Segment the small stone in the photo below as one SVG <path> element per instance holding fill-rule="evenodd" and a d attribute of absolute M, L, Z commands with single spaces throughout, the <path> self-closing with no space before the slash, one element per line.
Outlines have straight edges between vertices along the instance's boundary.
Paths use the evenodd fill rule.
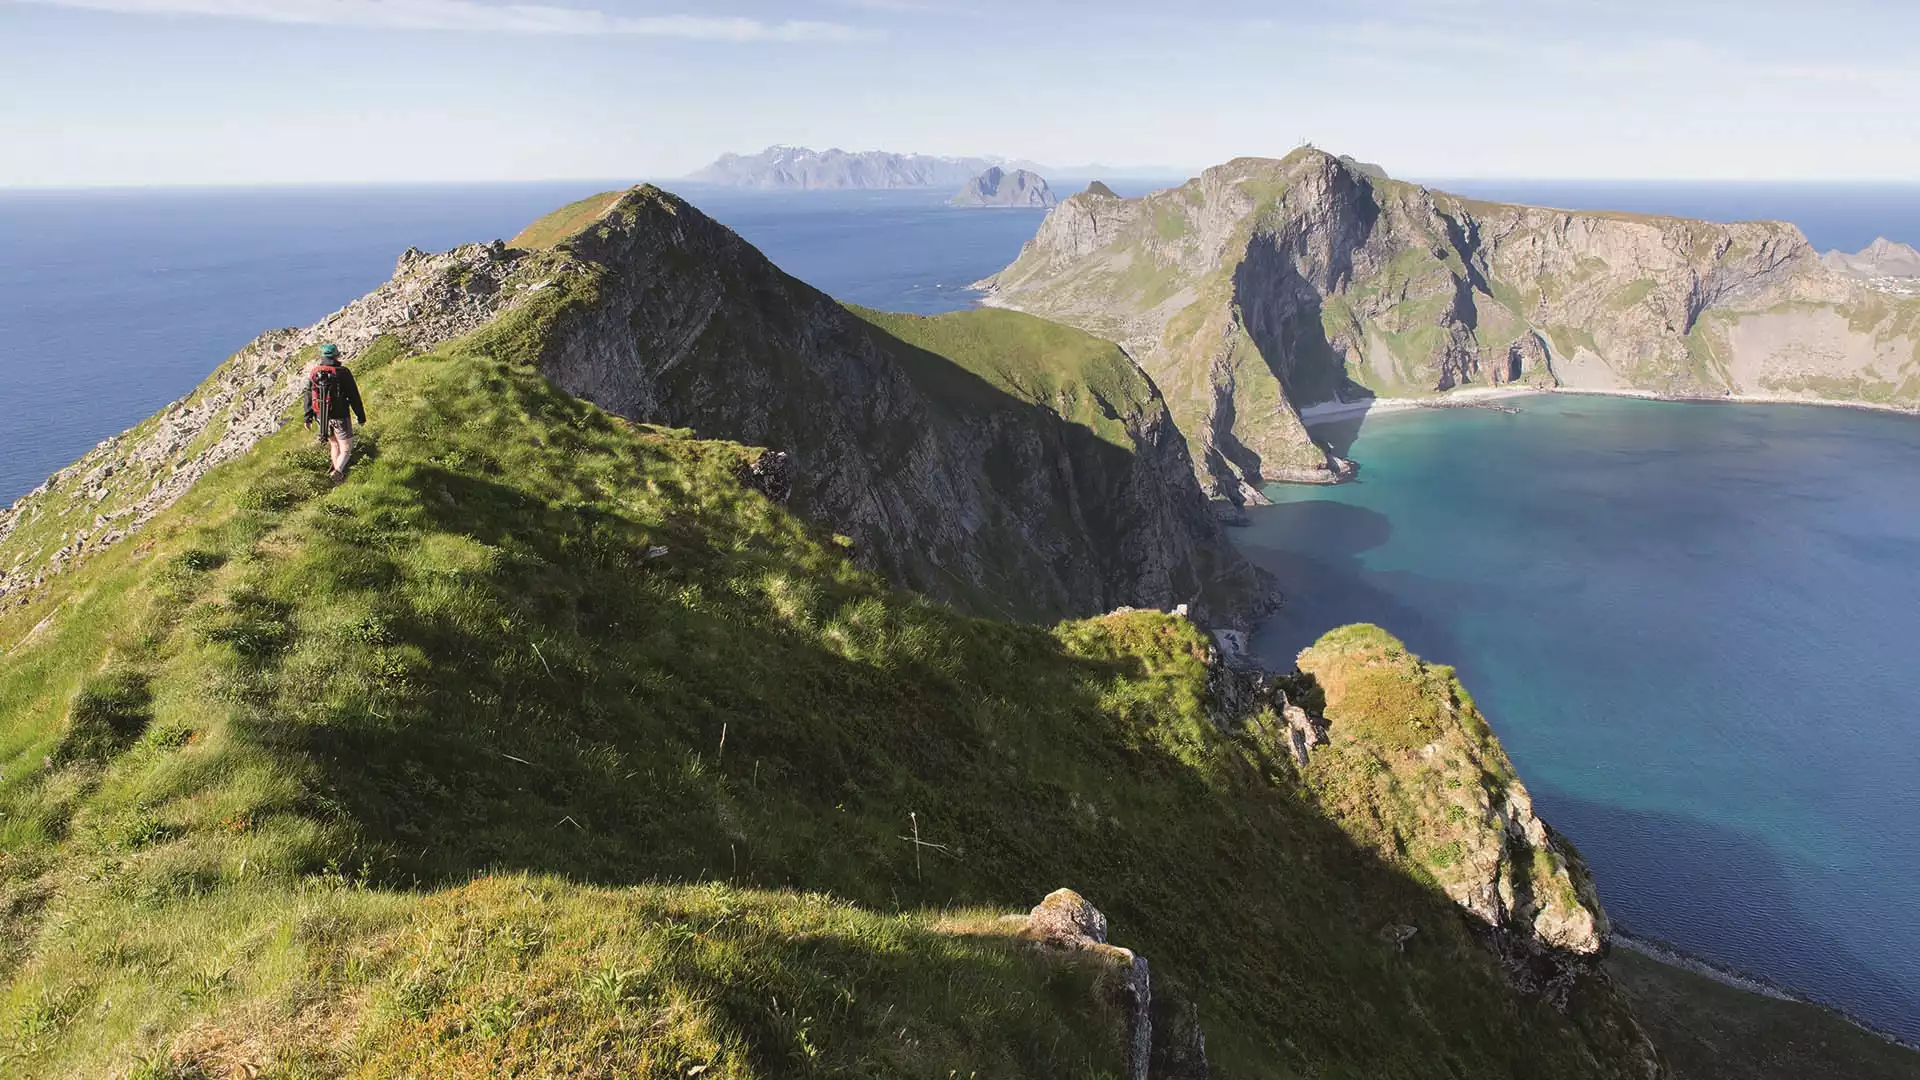
<path fill-rule="evenodd" d="M 1396 952 L 1404 953 L 1406 943 L 1418 933 L 1418 927 L 1408 925 L 1391 923 L 1381 928 L 1378 936 L 1393 945 Z"/>

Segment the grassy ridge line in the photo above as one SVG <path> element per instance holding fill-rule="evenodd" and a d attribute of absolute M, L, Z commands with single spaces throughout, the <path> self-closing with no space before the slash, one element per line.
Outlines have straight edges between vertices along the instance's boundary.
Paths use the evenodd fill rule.
<path fill-rule="evenodd" d="M 394 362 L 365 380 L 382 407 L 354 482 L 329 491 L 303 431 L 287 430 L 209 477 L 137 543 L 106 552 L 40 604 L 0 621 L 0 640 L 15 650 L 1 674 L 10 982 L 0 1017 L 29 1076 L 103 1070 L 196 1024 L 246 1031 L 252 1015 L 291 1025 L 314 1009 L 347 1011 L 364 1053 L 379 1052 L 389 1003 L 408 1001 L 408 969 L 369 970 L 361 1000 L 291 960 L 308 952 L 251 953 L 248 943 L 286 934 L 285 923 L 225 923 L 234 911 L 276 912 L 292 891 L 340 876 L 403 910 L 429 901 L 409 883 L 459 889 L 476 874 L 526 871 L 608 884 L 727 877 L 744 886 L 820 889 L 875 907 L 1014 906 L 1066 882 L 1093 895 L 1155 962 L 1156 980 L 1195 987 L 1218 1059 L 1247 1076 L 1340 1070 L 1419 1076 L 1437 1056 L 1492 1076 L 1540 1059 L 1588 1072 L 1569 1022 L 1512 996 L 1446 901 L 1360 853 L 1293 793 L 1273 752 L 1221 736 L 1206 716 L 1206 640 L 1187 622 L 1148 612 L 1045 629 L 973 621 L 878 585 L 805 526 L 732 479 L 747 450 L 628 426 L 488 353 L 539 338 L 528 326 L 499 325 L 464 350 Z M 118 703 L 101 717 L 117 748 L 100 760 L 67 720 L 76 691 Z M 181 936 L 130 959 L 116 944 L 170 914 L 222 933 Z M 467 1034 L 439 1004 L 416 1004 L 439 1039 L 419 1053 L 460 1062 Z M 1425 950 L 1402 960 L 1375 937 L 1387 920 L 1420 924 Z M 916 862 L 900 839 L 911 811 L 943 851 Z M 589 1029 L 559 1024 L 552 1037 L 584 1055 Z M 857 1059 L 866 1043 L 848 1034 L 833 1049 Z M 20 641 L 56 606 L 59 615 L 24 649 Z M 135 978 L 154 994 L 119 996 Z"/>
<path fill-rule="evenodd" d="M 897 340 L 942 359 L 1022 399 L 1051 408 L 1063 418 L 1091 429 L 1106 441 L 1130 452 L 1135 447 L 1120 417 L 1145 412 L 1155 396 L 1152 385 L 1118 346 L 1070 327 L 1011 310 L 982 309 L 931 316 L 893 314 L 847 304 L 848 309 Z M 940 377 L 948 364 L 929 364 L 910 354 L 900 357 L 919 378 L 933 380 L 932 389 L 944 396 L 967 391 L 969 380 Z"/>
<path fill-rule="evenodd" d="M 415 703 L 377 689 L 427 665 L 425 652 L 394 640 L 371 586 L 396 584 L 383 560 L 399 536 L 356 533 L 341 503 L 352 495 L 389 513 L 408 498 L 410 436 L 485 414 L 486 377 L 436 401 L 439 379 L 480 373 L 420 359 L 365 380 L 391 420 L 368 428 L 369 456 L 352 488 L 325 492 L 316 453 L 296 428 L 208 481 L 141 544 L 114 552 L 64 586 L 59 616 L 0 678 L 22 710 L 9 708 L 4 867 L 11 943 L 7 1058 L 30 1075 L 97 1074 L 151 1046 L 150 1030 L 169 1031 L 182 1066 L 229 1060 L 384 1076 L 402 1064 L 510 1069 L 515 1061 L 560 1057 L 582 1073 L 699 1060 L 730 1076 L 784 1071 L 754 1056 L 797 1045 L 850 1069 L 871 1053 L 903 1072 L 933 1075 L 1000 1056 L 1010 1076 L 1089 1070 L 1112 1056 L 1073 973 L 1020 965 L 1002 946 L 949 947 L 876 916 L 791 921 L 800 939 L 878 935 L 873 974 L 861 975 L 857 942 L 845 961 L 814 969 L 765 942 L 734 946 L 632 991 L 666 1011 L 628 1010 L 626 1037 L 602 1048 L 602 1021 L 620 1021 L 621 1009 L 592 1009 L 594 971 L 574 969 L 580 950 L 619 925 L 576 926 L 546 944 L 511 926 L 514 894 L 534 890 L 555 898 L 534 923 L 547 928 L 565 912 L 609 918 L 631 899 L 560 883 L 475 886 L 426 895 L 350 886 L 386 866 L 301 754 L 287 754 L 301 727 L 343 707 L 329 692 L 358 682 L 360 719 L 386 720 Z M 650 484 L 685 484 L 689 465 L 725 497 L 769 507 L 730 479 L 751 450 L 629 430 L 600 414 L 592 425 L 614 445 L 660 450 Z M 495 967 L 493 939 L 507 934 L 511 953 L 548 956 L 496 976 L 384 948 L 379 941 L 399 919 L 427 940 L 466 940 L 447 923 L 481 935 L 472 963 Z M 397 576 L 430 593 L 477 571 L 488 555 L 466 535 L 423 535 Z M 508 441 L 515 417 L 494 415 L 480 440 L 443 445 L 421 465 L 501 471 L 470 453 Z M 702 986 L 766 988 L 768 1004 L 710 1009 Z M 651 930 L 605 950 L 609 966 L 646 959 Z M 911 931 L 925 964 L 878 959 Z M 500 781 L 543 755 L 516 739 L 522 762 L 499 754 Z M 895 1014 L 902 1051 L 878 1042 L 876 1014 Z M 566 650 L 532 639 L 530 664 L 565 663 Z M 652 904 L 693 904 L 702 894 L 661 888 Z M 7 644 L 17 645 L 36 608 L 4 624 Z M 324 1045 L 342 1036 L 357 1049 L 343 1060 L 327 1056 Z M 310 1036 L 266 1055 L 286 1026 Z M 494 1044 L 536 1019 L 530 1041 Z M 548 390 L 543 404 L 594 415 Z M 874 985 L 876 1003 L 834 998 Z M 450 847 L 475 842 L 444 821 Z M 64 725 L 56 719 L 70 694 L 79 704 Z M 760 907 L 812 903 L 763 895 Z M 534 422 L 535 443 L 557 436 Z M 959 968 L 973 981 L 955 996 Z"/>
<path fill-rule="evenodd" d="M 596 194 L 567 205 L 544 216 L 524 228 L 509 241 L 509 246 L 530 250 L 539 250 L 552 247 L 586 229 L 602 217 L 627 194 L 625 189 Z"/>

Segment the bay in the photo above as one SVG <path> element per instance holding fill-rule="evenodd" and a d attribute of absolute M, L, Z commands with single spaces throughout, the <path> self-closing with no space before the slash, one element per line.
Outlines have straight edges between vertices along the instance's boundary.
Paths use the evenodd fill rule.
<path fill-rule="evenodd" d="M 1500 735 L 1547 818 L 1579 844 L 1618 923 L 1845 1010 L 1911 1040 L 1920 1040 L 1920 521 L 1920 419 L 1804 406 L 1685 404 L 1559 394 L 1517 399 L 1518 415 L 1471 409 L 1397 413 L 1316 428 L 1361 463 L 1358 482 L 1333 488 L 1277 487 L 1236 538 L 1243 550 L 1278 574 L 1291 602 L 1255 636 L 1254 648 L 1278 669 L 1326 629 L 1359 620 L 1385 626 L 1431 662 L 1454 665 Z"/>

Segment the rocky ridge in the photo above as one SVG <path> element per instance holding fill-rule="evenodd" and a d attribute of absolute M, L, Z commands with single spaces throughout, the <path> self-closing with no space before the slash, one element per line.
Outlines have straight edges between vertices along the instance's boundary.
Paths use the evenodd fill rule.
<path fill-rule="evenodd" d="M 856 313 L 782 272 L 732 232 L 663 190 L 639 187 L 618 200 L 594 223 L 558 246 L 585 268 L 592 297 L 557 318 L 542 352 L 541 368 L 560 386 L 621 415 L 785 451 L 794 459 L 793 507 L 852 540 L 863 559 L 904 585 L 974 611 L 1040 617 L 1105 610 L 1122 603 L 1161 608 L 1191 602 L 1200 617 L 1229 624 L 1265 607 L 1272 585 L 1231 548 L 1192 481 L 1185 445 L 1153 383 L 1110 346 L 1014 313 L 970 312 L 927 320 Z M 1037 394 L 1032 371 L 1004 373 L 992 366 L 1011 354 L 1088 350 L 1098 355 L 1085 378 Z M 974 373 L 937 341 L 945 333 L 981 344 L 988 365 Z"/>
<path fill-rule="evenodd" d="M 1766 395 L 1913 405 L 1920 400 L 1920 305 L 1825 266 L 1796 228 L 1777 222 L 1719 224 L 1644 215 L 1564 211 L 1470 200 L 1378 176 L 1315 149 L 1279 160 L 1244 158 L 1208 170 L 1182 187 L 1131 200 L 1085 192 L 1062 202 L 1013 264 L 983 283 L 991 302 L 1068 322 L 1122 343 L 1162 387 L 1214 497 L 1257 502 L 1259 485 L 1276 480 L 1334 481 L 1348 470 L 1304 430 L 1299 409 L 1330 401 L 1438 393 L 1465 386 L 1531 385 L 1711 397 Z"/>
<path fill-rule="evenodd" d="M 401 255 L 391 281 L 306 329 L 283 329 L 266 332 L 221 364 L 199 388 L 129 431 L 106 440 L 0 513 L 0 543 L 17 533 L 36 533 L 37 546 L 0 574 L 0 606 L 12 602 L 73 562 L 131 535 L 184 494 L 211 469 L 246 452 L 297 417 L 301 374 L 320 342 L 336 343 L 349 364 L 390 359 L 401 351 L 423 351 L 474 330 L 543 288 L 542 275 L 558 268 L 554 258 L 523 265 L 524 254 L 498 243 L 469 244 L 435 256 L 410 248 Z"/>
<path fill-rule="evenodd" d="M 537 251 L 476 243 L 439 256 L 408 251 L 388 284 L 311 327 L 266 334 L 221 366 L 199 390 L 132 431 L 105 442 L 0 516 L 0 541 L 25 528 L 40 542 L 0 577 L 0 602 L 16 600 L 78 558 L 126 538 L 218 464 L 240 455 L 296 417 L 299 373 L 321 341 L 339 344 L 349 363 L 380 362 L 478 330 L 529 299 L 558 313 L 543 346 L 545 371 L 560 385 L 632 419 L 680 426 L 781 451 L 779 485 L 800 513 L 847 537 L 861 559 L 901 584 L 977 612 L 1047 619 L 1134 603 L 1161 608 L 1184 602 L 1227 624 L 1243 620 L 1271 605 L 1272 582 L 1232 550 L 1192 482 L 1184 445 L 1152 383 L 1115 352 L 1103 396 L 1069 384 L 1055 389 L 1061 400 L 1035 401 L 968 373 L 934 351 L 911 344 L 780 271 L 739 237 L 666 192 L 646 188 L 593 201 L 561 242 Z M 1011 313 L 973 313 L 1020 320 L 1006 346 L 1041 323 Z M 1105 438 L 1077 419 L 1089 404 Z"/>
<path fill-rule="evenodd" d="M 1863 278 L 1920 278 L 1920 251 L 1910 245 L 1891 241 L 1883 236 L 1859 252 L 1850 254 L 1838 251 L 1831 251 L 1822 256 L 1822 261 L 1832 269 Z"/>

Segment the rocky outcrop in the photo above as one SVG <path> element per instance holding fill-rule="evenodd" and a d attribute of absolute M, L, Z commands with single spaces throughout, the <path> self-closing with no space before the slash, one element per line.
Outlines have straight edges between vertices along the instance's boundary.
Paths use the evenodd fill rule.
<path fill-rule="evenodd" d="M 1440 393 L 1464 386 L 1506 385 L 1637 390 L 1676 396 L 1767 395 L 1920 404 L 1920 301 L 1824 265 L 1795 227 L 1779 223 L 1718 224 L 1646 215 L 1563 211 L 1469 200 L 1396 181 L 1312 149 L 1280 160 L 1240 159 L 1209 170 L 1181 187 L 1133 200 L 1078 194 L 1057 207 L 1014 263 L 985 282 L 990 302 L 1062 320 L 1123 343 L 1164 390 L 1213 496 L 1238 502 L 1267 481 L 1338 480 L 1339 463 L 1305 431 L 1298 409 L 1327 401 Z"/>
<path fill-rule="evenodd" d="M 1229 623 L 1265 605 L 1272 586 L 1231 548 L 1193 481 L 1185 445 L 1153 383 L 1110 345 L 1007 312 L 971 312 L 898 327 L 919 343 L 891 334 L 878 314 L 866 318 L 780 271 L 738 236 L 665 191 L 640 187 L 618 200 L 600 220 L 557 248 L 592 269 L 591 301 L 570 306 L 544 339 L 541 365 L 558 386 L 622 415 L 783 451 L 793 458 L 791 505 L 799 513 L 853 539 L 859 557 L 904 586 L 980 613 L 1042 618 L 1101 612 L 1122 604 L 1165 608 L 1191 602 L 1200 618 Z M 1051 370 L 1032 342 L 1053 333 L 1074 334 L 1066 350 L 1094 356 L 1082 377 Z M 947 337 L 980 343 L 975 370 L 938 351 Z M 1002 372 L 999 359 L 1018 354 L 1027 366 Z"/>
<path fill-rule="evenodd" d="M 1385 858 L 1413 863 L 1469 915 L 1504 961 L 1515 984 L 1564 1008 L 1577 980 L 1594 976 L 1606 949 L 1607 919 L 1588 872 L 1576 851 L 1536 815 L 1530 795 L 1488 726 L 1448 669 L 1430 667 L 1376 627 L 1354 626 L 1332 632 L 1299 656 L 1303 695 L 1324 720 L 1325 746 L 1301 748 L 1302 775 L 1334 821 Z"/>
<path fill-rule="evenodd" d="M 304 330 L 289 329 L 266 332 L 221 365 L 199 388 L 133 429 L 105 441 L 0 514 L 0 542 L 23 529 L 47 534 L 39 553 L 0 573 L 0 605 L 17 599 L 76 560 L 125 538 L 180 498 L 211 469 L 242 454 L 289 422 L 297 422 L 301 371 L 318 343 L 337 343 L 349 364 L 359 361 L 384 337 L 392 351 L 422 351 L 471 332 L 541 289 L 540 273 L 551 266 L 522 265 L 524 253 L 498 243 L 470 244 L 436 256 L 408 248 L 388 283 Z"/>
<path fill-rule="evenodd" d="M 1065 887 L 1050 894 L 1031 911 L 1019 933 L 1021 937 L 1049 950 L 1090 954 L 1107 962 L 1113 975 L 1100 983 L 1100 991 L 1122 1019 L 1126 1076 L 1134 1080 L 1203 1080 L 1208 1075 L 1204 1039 L 1196 1009 L 1185 999 L 1170 995 L 1164 1003 L 1154 1000 L 1147 958 L 1109 943 L 1106 917 L 1079 893 Z"/>
<path fill-rule="evenodd" d="M 776 190 L 955 188 L 988 169 L 1006 163 L 998 159 L 981 157 L 945 157 L 877 151 L 849 152 L 836 148 L 818 152 L 804 147 L 775 146 L 753 155 L 727 154 L 687 178 L 693 182 L 733 187 Z"/>
<path fill-rule="evenodd" d="M 973 178 L 949 201 L 952 205 L 965 207 L 1050 208 L 1056 204 L 1056 200 L 1046 180 L 1037 174 L 1026 170 L 1007 170 L 995 165 Z"/>

